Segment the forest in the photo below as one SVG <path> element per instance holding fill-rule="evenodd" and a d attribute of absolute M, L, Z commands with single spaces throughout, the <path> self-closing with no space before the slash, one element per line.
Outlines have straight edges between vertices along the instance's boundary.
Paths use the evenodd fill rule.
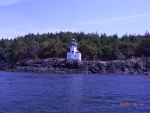
<path fill-rule="evenodd" d="M 96 33 L 91 33 L 77 32 L 71 33 L 73 32 L 60 32 L 58 33 L 47 33 L 41 34 L 37 33 L 37 34 L 30 33 L 24 36 L 19 36 L 13 39 L 3 39 L 3 37 L 0 41 L 0 61 L 11 62 L 16 62 L 20 60 L 27 59 L 34 59 L 55 58 L 66 58 L 66 54 L 68 50 L 69 52 L 70 46 L 70 42 L 73 38 L 77 40 L 78 45 L 78 49 L 82 54 L 82 60 L 120 60 L 129 59 L 133 57 L 146 57 L 150 56 L 150 36 L 149 32 L 147 32 L 143 35 L 128 35 L 126 34 L 119 38 L 117 34 L 112 35 L 108 35 L 104 33 L 100 34 Z"/>

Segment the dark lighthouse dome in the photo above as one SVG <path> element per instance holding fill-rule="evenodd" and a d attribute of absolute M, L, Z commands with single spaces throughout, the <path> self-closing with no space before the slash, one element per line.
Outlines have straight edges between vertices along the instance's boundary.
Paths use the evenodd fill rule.
<path fill-rule="evenodd" d="M 71 43 L 69 44 L 72 45 L 77 46 L 77 43 L 75 39 L 72 39 Z"/>

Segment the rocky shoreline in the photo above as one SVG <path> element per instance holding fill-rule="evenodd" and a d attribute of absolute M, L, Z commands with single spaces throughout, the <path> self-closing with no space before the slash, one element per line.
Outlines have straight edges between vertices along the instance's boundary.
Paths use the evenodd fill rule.
<path fill-rule="evenodd" d="M 88 74 L 92 73 L 103 74 L 144 74 L 145 72 L 150 73 L 150 58 L 144 58 L 125 60 L 104 61 L 82 61 L 70 60 L 53 58 L 49 58 L 49 59 L 28 60 L 26 60 L 18 61 L 17 63 L 1 62 L 0 65 L 0 70 L 7 71 L 27 72 L 39 72 L 58 73 L 84 73 Z"/>

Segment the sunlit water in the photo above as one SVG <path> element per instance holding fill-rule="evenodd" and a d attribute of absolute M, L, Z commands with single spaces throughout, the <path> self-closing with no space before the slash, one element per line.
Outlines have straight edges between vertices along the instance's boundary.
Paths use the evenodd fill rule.
<path fill-rule="evenodd" d="M 7 72 L 0 72 L 0 113 L 42 113 L 150 113 L 150 78 L 146 77 L 143 77 L 135 75 L 101 75 L 95 74 L 97 75 L 87 74 L 57 74 L 35 73 L 29 73 Z"/>

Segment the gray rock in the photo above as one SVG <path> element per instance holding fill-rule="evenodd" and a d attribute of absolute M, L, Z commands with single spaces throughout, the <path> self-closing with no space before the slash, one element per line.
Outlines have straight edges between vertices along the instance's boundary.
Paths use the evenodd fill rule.
<path fill-rule="evenodd" d="M 101 62 L 103 61 L 81 61 L 71 60 L 52 58 L 54 59 L 50 58 L 49 59 L 45 59 L 31 60 L 31 59 L 19 61 L 17 63 L 1 62 L 0 65 L 0 70 L 18 71 L 29 72 L 41 72 L 58 73 L 90 73 L 109 74 L 142 74 L 146 72 L 150 73 L 150 58 L 135 60 L 120 60 Z"/>

